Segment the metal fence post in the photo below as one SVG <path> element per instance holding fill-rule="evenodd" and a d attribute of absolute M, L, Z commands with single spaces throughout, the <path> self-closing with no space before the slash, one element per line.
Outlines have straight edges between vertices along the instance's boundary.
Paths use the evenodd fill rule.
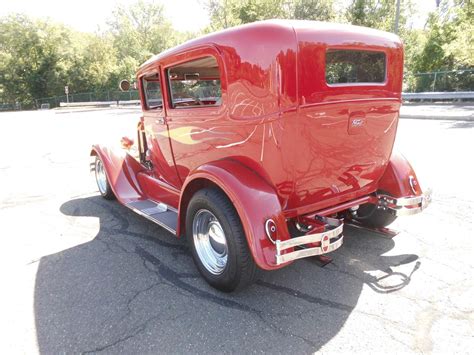
<path fill-rule="evenodd" d="M 437 76 L 437 72 L 435 70 L 434 75 L 434 79 L 432 89 L 433 93 L 435 90 L 435 88 Z"/>
<path fill-rule="evenodd" d="M 394 25 L 394 33 L 397 34 L 398 34 L 399 30 L 399 26 L 400 8 L 400 0 L 397 0 L 396 5 L 396 9 Z"/>

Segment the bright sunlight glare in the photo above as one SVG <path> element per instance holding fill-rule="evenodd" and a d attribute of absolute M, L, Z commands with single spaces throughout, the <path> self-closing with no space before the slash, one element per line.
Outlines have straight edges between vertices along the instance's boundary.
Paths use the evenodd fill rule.
<path fill-rule="evenodd" d="M 0 6 L 0 16 L 4 16 L 12 13 L 21 13 L 36 17 L 48 17 L 57 22 L 61 22 L 71 26 L 80 31 L 91 32 L 104 28 L 107 19 L 111 16 L 111 12 L 120 4 L 129 5 L 137 0 L 92 0 L 70 1 L 65 0 L 61 1 L 55 0 L 7 0 L 2 2 L 2 6 Z M 196 0 L 170 0 L 160 2 L 164 4 L 166 13 L 174 28 L 181 31 L 197 31 L 205 27 L 209 22 L 208 15 L 200 2 Z"/>

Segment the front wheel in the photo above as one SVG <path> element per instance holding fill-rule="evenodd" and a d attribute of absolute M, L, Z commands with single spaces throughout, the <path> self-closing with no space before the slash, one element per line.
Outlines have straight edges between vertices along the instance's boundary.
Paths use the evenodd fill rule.
<path fill-rule="evenodd" d="M 230 292 L 244 288 L 254 281 L 257 269 L 249 249 L 240 219 L 233 205 L 224 193 L 216 189 L 207 188 L 197 192 L 192 198 L 187 208 L 186 221 L 186 234 L 194 261 L 200 273 L 210 285 L 224 292 Z"/>
<path fill-rule="evenodd" d="M 95 175 L 97 184 L 99 191 L 103 198 L 108 199 L 106 200 L 111 200 L 115 199 L 115 196 L 110 185 L 104 165 L 100 158 L 96 155 L 95 162 Z"/>

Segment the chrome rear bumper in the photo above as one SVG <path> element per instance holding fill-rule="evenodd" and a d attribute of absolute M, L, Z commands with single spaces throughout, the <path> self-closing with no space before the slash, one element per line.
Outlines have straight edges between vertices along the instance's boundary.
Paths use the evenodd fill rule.
<path fill-rule="evenodd" d="M 431 189 L 427 189 L 422 195 L 413 197 L 409 197 L 395 198 L 387 195 L 379 194 L 377 195 L 378 201 L 378 208 L 386 211 L 396 216 L 404 216 L 413 215 L 419 213 L 425 209 L 431 203 L 432 197 L 432 193 Z"/>
<path fill-rule="evenodd" d="M 325 229 L 328 229 L 321 233 L 309 234 L 299 237 L 293 238 L 283 241 L 277 240 L 275 241 L 276 251 L 276 264 L 279 265 L 293 260 L 318 255 L 326 254 L 339 248 L 343 243 L 343 237 L 342 233 L 343 229 L 343 223 L 341 220 L 325 217 L 323 220 L 325 224 Z M 320 247 L 315 247 L 307 248 L 283 254 L 282 251 L 295 247 L 303 246 L 312 243 L 320 243 Z"/>

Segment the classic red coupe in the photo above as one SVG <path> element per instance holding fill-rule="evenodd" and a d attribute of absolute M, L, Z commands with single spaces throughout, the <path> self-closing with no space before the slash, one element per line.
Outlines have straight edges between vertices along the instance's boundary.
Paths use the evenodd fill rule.
<path fill-rule="evenodd" d="M 430 201 L 429 191 L 423 193 L 414 171 L 402 155 L 392 151 L 396 134 L 401 98 L 403 63 L 403 45 L 396 35 L 363 27 L 307 21 L 273 20 L 244 25 L 198 38 L 153 57 L 141 66 L 136 76 L 143 114 L 138 123 L 137 139 L 123 138 L 119 150 L 95 144 L 90 155 L 95 156 L 95 175 L 100 193 L 107 199 L 117 198 L 119 202 L 178 236 L 186 235 L 197 268 L 210 285 L 224 291 L 238 290 L 253 282 L 257 269 L 274 270 L 288 265 L 294 260 L 328 253 L 342 246 L 344 221 L 368 228 L 384 228 L 401 215 L 411 215 L 422 211 Z"/>

